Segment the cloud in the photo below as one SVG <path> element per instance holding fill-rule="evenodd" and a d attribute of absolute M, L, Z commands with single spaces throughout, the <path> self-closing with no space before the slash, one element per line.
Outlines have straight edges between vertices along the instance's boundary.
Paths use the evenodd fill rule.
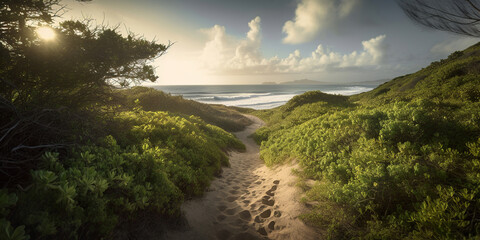
<path fill-rule="evenodd" d="M 231 47 L 234 41 L 231 37 L 227 36 L 225 31 L 225 27 L 217 25 L 213 27 L 205 30 L 200 30 L 208 36 L 210 40 L 205 44 L 202 54 L 200 58 L 206 68 L 217 68 L 221 67 L 226 60 L 227 60 L 228 52 L 232 50 Z"/>
<path fill-rule="evenodd" d="M 455 51 L 463 50 L 468 47 L 480 41 L 476 38 L 461 38 L 455 40 L 445 41 L 437 44 L 432 47 L 430 51 L 433 54 L 437 57 L 445 57 Z"/>
<path fill-rule="evenodd" d="M 303 57 L 298 49 L 294 51 L 284 58 L 276 56 L 271 58 L 264 58 L 261 53 L 261 20 L 259 16 L 249 22 L 249 30 L 244 39 L 235 39 L 227 34 L 224 27 L 216 25 L 209 29 L 202 31 L 209 36 L 209 40 L 205 44 L 201 58 L 204 67 L 212 73 L 221 74 L 261 74 L 284 73 L 305 73 L 340 70 L 350 68 L 377 68 L 382 65 L 387 50 L 385 41 L 386 37 L 385 35 L 378 36 L 366 41 L 362 41 L 362 50 L 344 54 L 334 51 L 320 44 L 316 49 L 307 56 Z"/>
<path fill-rule="evenodd" d="M 302 0 L 297 6 L 295 13 L 295 18 L 286 22 L 283 27 L 283 32 L 287 35 L 283 40 L 284 43 L 293 44 L 297 44 L 307 42 L 313 39 L 322 30 L 327 27 L 344 18 L 350 14 L 359 0 Z"/>
<path fill-rule="evenodd" d="M 232 67 L 237 68 L 243 68 L 248 66 L 257 65 L 260 60 L 261 62 L 260 44 L 261 46 L 261 29 L 260 24 L 261 20 L 258 16 L 249 22 L 248 25 L 250 29 L 247 34 L 246 39 L 242 40 L 235 50 L 235 56 L 229 63 Z"/>

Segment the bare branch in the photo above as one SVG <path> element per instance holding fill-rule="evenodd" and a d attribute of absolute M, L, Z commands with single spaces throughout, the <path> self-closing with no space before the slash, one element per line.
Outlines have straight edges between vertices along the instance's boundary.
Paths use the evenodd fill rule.
<path fill-rule="evenodd" d="M 12 149 L 11 152 L 14 152 L 21 149 L 30 149 L 47 148 L 61 148 L 66 146 L 68 145 L 62 144 L 47 144 L 49 145 L 44 145 L 30 146 L 20 145 Z"/>
<path fill-rule="evenodd" d="M 480 7 L 480 0 L 397 0 L 397 2 L 409 18 L 422 25 L 439 30 L 451 32 L 463 35 L 467 35 L 471 36 L 480 37 Z"/>

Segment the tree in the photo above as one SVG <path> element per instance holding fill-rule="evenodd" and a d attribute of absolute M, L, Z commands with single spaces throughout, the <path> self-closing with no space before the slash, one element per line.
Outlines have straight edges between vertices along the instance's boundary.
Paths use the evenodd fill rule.
<path fill-rule="evenodd" d="M 113 85 L 125 86 L 143 81 L 155 81 L 154 68 L 149 64 L 151 60 L 164 54 L 170 45 L 159 44 L 153 41 L 148 41 L 131 33 L 125 36 L 119 33 L 116 28 L 101 26 L 92 27 L 89 21 L 79 22 L 68 21 L 63 23 L 56 29 L 57 37 L 56 42 L 44 42 L 35 35 L 35 29 L 40 25 L 50 24 L 63 8 L 59 4 L 59 0 L 3 0 L 0 4 L 0 82 L 3 86 L 0 90 L 0 97 L 13 102 L 17 105 L 39 105 L 79 107 L 95 100 L 94 96 L 104 93 L 107 88 Z"/>
<path fill-rule="evenodd" d="M 63 8 L 57 0 L 0 0 L 0 183 L 15 184 L 19 181 L 11 180 L 14 175 L 19 179 L 28 174 L 28 170 L 35 166 L 35 161 L 47 150 L 65 148 L 69 143 L 64 139 L 81 134 L 83 139 L 87 138 L 85 132 L 74 132 L 74 128 L 86 119 L 75 119 L 71 116 L 85 116 L 87 110 L 104 106 L 110 97 L 111 90 L 117 86 L 126 86 L 144 81 L 155 81 L 154 67 L 150 65 L 152 60 L 164 54 L 170 46 L 146 40 L 131 33 L 121 34 L 116 27 L 100 26 L 92 26 L 91 21 L 67 21 L 60 23 L 58 27 L 52 28 L 56 34 L 56 40 L 48 42 L 41 39 L 34 32 L 38 26 L 51 25 L 54 19 Z"/>
<path fill-rule="evenodd" d="M 416 22 L 422 25 L 439 30 L 446 31 L 469 36 L 480 37 L 480 0 L 397 0 L 398 4 L 402 8 L 406 15 Z"/>
<path fill-rule="evenodd" d="M 3 94 L 6 98 L 11 99 L 17 104 L 40 105 L 51 107 L 57 107 L 64 106 L 77 109 L 106 99 L 112 86 L 127 86 L 132 83 L 138 83 L 144 81 L 156 81 L 153 67 L 149 64 L 151 60 L 164 54 L 170 45 L 160 44 L 137 37 L 130 33 L 127 37 L 123 37 L 116 29 L 102 26 L 91 28 L 87 22 L 71 21 L 61 22 L 60 26 L 56 30 L 57 36 L 55 42 L 35 41 L 21 48 L 22 55 L 13 58 L 8 70 L 4 73 L 9 74 L 8 78 L 13 87 Z"/>

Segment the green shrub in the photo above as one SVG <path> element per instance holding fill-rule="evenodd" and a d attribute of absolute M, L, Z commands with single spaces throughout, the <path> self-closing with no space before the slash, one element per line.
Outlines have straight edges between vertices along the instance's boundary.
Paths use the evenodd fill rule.
<path fill-rule="evenodd" d="M 44 238 L 53 239 L 94 239 L 110 236 L 115 227 L 124 222 L 134 220 L 138 213 L 143 211 L 168 216 L 178 216 L 183 199 L 202 194 L 214 175 L 220 171 L 221 166 L 228 165 L 228 159 L 224 151 L 228 149 L 244 150 L 243 144 L 231 134 L 218 127 L 207 124 L 197 117 L 192 116 L 185 118 L 165 112 L 149 112 L 138 110 L 134 112 L 120 112 L 109 122 L 122 127 L 124 131 L 113 131 L 116 135 L 103 137 L 94 144 L 89 144 L 77 147 L 65 157 L 60 157 L 58 152 L 46 152 L 37 168 L 31 171 L 31 184 L 24 189 L 8 194 L 3 189 L 0 193 L 0 215 L 1 236 L 10 236 L 4 239 L 26 239 L 27 234 L 34 239 Z"/>
<path fill-rule="evenodd" d="M 311 190 L 307 196 L 309 200 L 323 202 L 319 206 L 341 208 L 343 212 L 348 212 L 350 217 L 330 213 L 326 210 L 315 208 L 304 216 L 304 220 L 329 229 L 330 237 L 338 238 L 393 239 L 412 238 L 421 239 L 455 239 L 479 236 L 480 225 L 475 216 L 480 203 L 477 199 L 480 186 L 479 164 L 478 157 L 480 153 L 479 147 L 480 127 L 478 120 L 479 104 L 470 102 L 462 103 L 455 101 L 432 101 L 419 98 L 410 102 L 394 102 L 384 105 L 353 108 L 349 106 L 342 108 L 310 103 L 299 106 L 286 112 L 280 109 L 272 110 L 271 116 L 284 116 L 284 121 L 275 122 L 270 118 L 267 126 L 256 134 L 262 138 L 261 156 L 267 165 L 277 164 L 292 158 L 297 159 L 303 167 L 303 175 L 325 183 L 325 188 Z M 298 111 L 306 106 L 316 108 L 316 110 Z M 319 195 L 325 197 L 319 201 Z"/>

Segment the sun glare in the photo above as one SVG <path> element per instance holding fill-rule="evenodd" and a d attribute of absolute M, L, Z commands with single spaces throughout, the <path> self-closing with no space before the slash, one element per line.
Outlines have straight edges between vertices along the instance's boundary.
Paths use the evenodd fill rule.
<path fill-rule="evenodd" d="M 37 28 L 36 32 L 38 37 L 44 40 L 50 41 L 51 40 L 55 39 L 56 35 L 54 30 L 53 29 L 49 27 L 44 26 L 42 27 Z"/>

